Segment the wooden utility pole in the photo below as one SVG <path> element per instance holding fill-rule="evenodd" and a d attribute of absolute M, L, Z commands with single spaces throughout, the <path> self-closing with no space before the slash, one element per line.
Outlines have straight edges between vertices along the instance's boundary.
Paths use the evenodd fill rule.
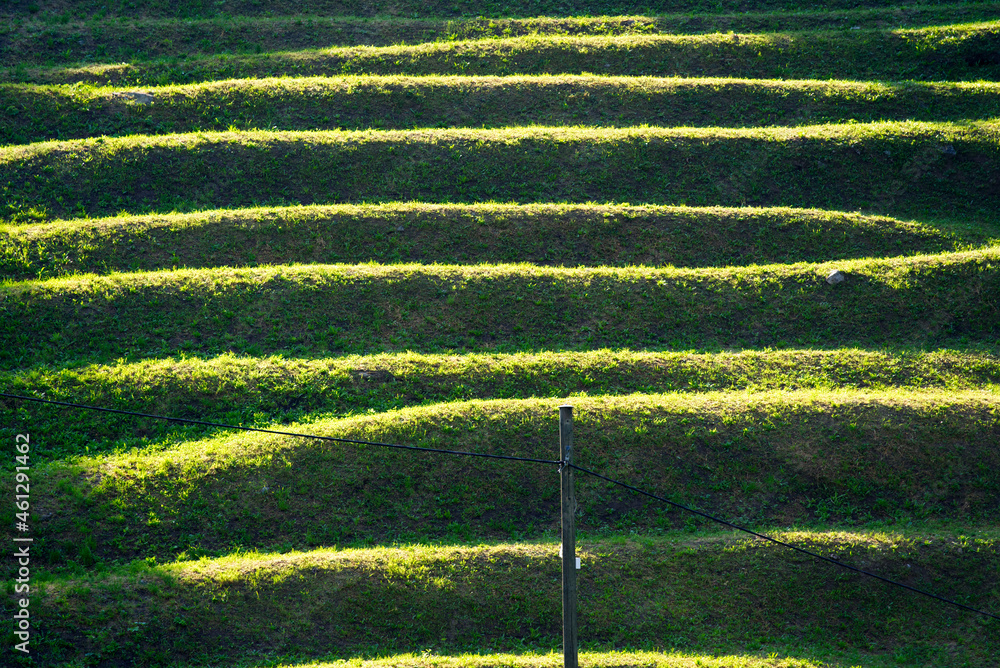
<path fill-rule="evenodd" d="M 577 582 L 575 544 L 575 520 L 576 502 L 574 488 L 574 471 L 571 467 L 572 462 L 573 428 L 572 406 L 563 405 L 559 407 L 560 420 L 561 500 L 561 541 L 564 655 L 564 668 L 578 668 L 577 617 Z"/>

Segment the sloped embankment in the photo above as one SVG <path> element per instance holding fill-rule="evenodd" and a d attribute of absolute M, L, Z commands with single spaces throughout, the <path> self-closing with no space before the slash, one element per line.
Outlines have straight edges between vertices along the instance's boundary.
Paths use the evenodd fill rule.
<path fill-rule="evenodd" d="M 52 490 L 36 500 L 40 532 L 51 559 L 73 558 L 83 544 L 96 559 L 120 561 L 152 554 L 163 560 L 191 547 L 224 552 L 249 543 L 268 549 L 374 541 L 378 544 L 448 538 L 498 537 L 556 529 L 559 490 L 553 465 L 487 461 L 260 433 L 227 434 L 124 453 L 82 458 L 35 473 L 40 489 Z M 971 523 L 985 522 L 996 509 L 1000 462 L 994 447 L 1000 428 L 1000 411 L 992 392 L 874 391 L 842 390 L 752 393 L 704 393 L 575 397 L 578 465 L 645 487 L 712 512 L 758 524 L 948 518 Z M 552 460 L 556 414 L 547 398 L 436 404 L 376 415 L 271 427 L 288 432 Z M 580 473 L 577 481 L 581 531 L 624 530 L 633 526 L 676 528 L 691 524 L 693 518 Z"/>
<path fill-rule="evenodd" d="M 30 432 L 30 529 L 33 656 L 49 666 L 260 666 L 412 652 L 363 666 L 555 666 L 558 657 L 494 654 L 557 649 L 556 405 L 576 407 L 577 464 L 817 550 L 832 561 L 858 566 L 995 614 L 998 459 L 998 140 L 996 7 L 981 3 L 886 6 L 872 0 L 825 0 L 807 10 L 788 0 L 653 3 L 648 16 L 624 16 L 635 7 L 578 0 L 528 2 L 307 2 L 19 0 L 0 4 L 0 143 L 0 390 L 110 408 L 378 442 L 534 457 L 544 462 L 501 462 L 103 413 L 5 399 L 0 405 L 0 439 Z M 916 665 L 987 668 L 996 662 L 996 623 L 772 547 L 719 534 L 704 521 L 578 471 L 582 642 L 621 653 L 586 656 L 586 666 L 801 668 Z"/>
<path fill-rule="evenodd" d="M 624 129 L 544 128 L 344 132 L 228 132 L 50 142 L 0 149 L 0 176 L 8 206 L 40 207 L 57 216 L 106 215 L 126 211 L 170 211 L 176 208 L 231 207 L 273 202 L 326 203 L 381 200 L 470 203 L 483 201 L 642 202 L 651 204 L 795 206 L 845 210 L 864 209 L 894 215 L 996 222 L 1000 146 L 996 122 L 963 123 L 885 123 L 757 129 Z"/>
<path fill-rule="evenodd" d="M 9 279 L 25 279 L 83 273 L 323 262 L 358 264 L 367 262 L 465 264 L 527 262 L 542 266 L 656 266 L 703 267 L 808 262 L 953 251 L 983 245 L 989 238 L 973 227 L 934 226 L 877 216 L 812 209 L 635 206 L 621 205 L 438 205 L 397 203 L 386 205 L 316 205 L 88 219 L 14 225 L 0 231 L 0 269 Z"/>
<path fill-rule="evenodd" d="M 40 617 L 51 619 L 40 656 L 52 659 L 71 656 L 70 645 L 100 657 L 168 657 L 229 662 L 258 647 L 296 655 L 327 653 L 343 656 L 376 643 L 390 652 L 445 642 L 467 647 L 502 635 L 555 641 L 559 636 L 559 569 L 555 544 L 465 547 L 425 547 L 274 554 L 244 553 L 233 557 L 150 566 L 142 563 L 109 572 L 102 580 L 57 579 L 45 583 L 38 610 Z M 978 634 L 978 623 L 960 611 L 942 610 L 932 601 L 835 571 L 828 565 L 790 555 L 781 547 L 727 537 L 686 540 L 648 540 L 640 542 L 586 542 L 581 545 L 580 632 L 592 642 L 642 642 L 651 637 L 668 638 L 682 648 L 704 633 L 706 647 L 725 647 L 721 634 L 737 634 L 763 650 L 795 651 L 794 640 L 805 626 L 835 645 L 881 654 L 906 642 L 911 655 L 942 663 L 987 661 L 997 649 L 995 638 L 973 645 L 949 645 L 954 634 Z M 995 538 L 843 533 L 782 533 L 778 537 L 900 579 L 912 586 L 941 588 L 944 580 L 950 593 L 975 606 L 989 604 L 988 592 L 997 586 L 998 556 Z M 716 589 L 718 578 L 729 580 L 730 586 Z M 93 631 L 78 641 L 80 630 Z"/>
<path fill-rule="evenodd" d="M 12 345 L 0 352 L 0 363 L 9 369 L 43 361 L 76 360 L 109 361 L 128 355 L 159 355 L 172 348 L 211 354 L 225 351 L 306 353 L 414 350 L 433 353 L 451 350 L 511 352 L 522 348 L 557 349 L 672 347 L 828 346 L 994 342 L 1000 324 L 998 250 L 994 249 L 886 260 L 853 260 L 831 265 L 775 265 L 720 269 L 560 269 L 513 265 L 479 266 L 371 265 L 180 271 L 59 279 L 8 284 L 0 293 L 9 318 L 1 331 Z M 851 277 L 836 286 L 824 280 L 834 268 Z M 18 324 L 30 315 L 30 332 Z"/>

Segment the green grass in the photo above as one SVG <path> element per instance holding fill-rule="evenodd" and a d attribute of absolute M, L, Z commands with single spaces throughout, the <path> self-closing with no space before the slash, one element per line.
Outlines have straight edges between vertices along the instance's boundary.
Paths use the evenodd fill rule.
<path fill-rule="evenodd" d="M 400 444 L 553 459 L 558 453 L 557 405 L 574 405 L 576 463 L 833 557 L 996 613 L 1000 418 L 1000 17 L 994 2 L 894 4 L 882 0 L 669 2 L 645 7 L 577 0 L 518 3 L 205 0 L 0 0 L 0 391 L 140 412 Z M 342 668 L 542 668 L 559 663 L 557 465 L 454 457 L 1 400 L 0 441 L 30 432 L 32 664 L 65 668 L 331 666 Z M 741 540 L 696 517 L 577 471 L 583 667 L 887 668 L 893 666 L 990 667 L 999 653 L 997 624 L 774 547 Z M 4 614 L 17 604 L 9 581 Z"/>
<path fill-rule="evenodd" d="M 734 521 L 755 525 L 858 526 L 917 523 L 958 527 L 987 522 L 998 510 L 1000 455 L 994 446 L 1000 434 L 1000 405 L 993 391 L 855 390 L 685 393 L 456 402 L 412 407 L 390 412 L 280 426 L 283 431 L 438 448 L 549 459 L 558 454 L 557 404 L 570 401 L 575 411 L 575 461 L 580 465 Z M 558 527 L 559 488 L 554 465 L 488 461 L 257 433 L 227 432 L 197 440 L 189 434 L 112 454 L 86 454 L 34 466 L 33 529 L 43 562 L 60 567 L 93 560 L 115 562 L 151 556 L 169 560 L 181 553 L 218 554 L 252 544 L 260 549 L 441 540 L 469 543 L 488 538 L 506 540 L 551 535 Z M 577 475 L 578 529 L 586 535 L 646 533 L 703 526 L 706 522 L 581 473 Z"/>
<path fill-rule="evenodd" d="M 836 652 L 831 660 L 829 652 L 823 652 L 824 660 L 817 659 L 809 655 L 820 648 L 798 645 L 781 652 L 769 652 L 737 650 L 710 654 L 679 650 L 661 651 L 624 650 L 598 646 L 595 650 L 585 649 L 579 653 L 579 665 L 588 668 L 630 668 L 635 666 L 667 668 L 855 668 L 859 665 L 875 667 L 899 665 L 896 658 L 873 657 L 848 651 Z M 514 653 L 488 652 L 477 648 L 470 652 L 443 654 L 429 648 L 419 653 L 394 654 L 380 658 L 370 658 L 366 655 L 326 661 L 303 661 L 294 659 L 266 661 L 246 660 L 225 664 L 234 668 L 277 666 L 284 668 L 381 668 L 402 665 L 432 668 L 492 668 L 496 666 L 514 666 L 528 668 L 556 668 L 564 664 L 563 653 L 556 650 L 518 648 Z M 907 661 L 916 656 L 912 647 L 899 650 L 898 659 Z"/>
<path fill-rule="evenodd" d="M 562 651 L 536 647 L 537 643 L 526 643 L 509 652 L 493 652 L 478 648 L 459 649 L 454 653 L 439 653 L 433 646 L 422 651 L 382 655 L 375 651 L 344 658 L 332 658 L 325 660 L 300 659 L 296 657 L 234 660 L 225 662 L 227 668 L 263 668 L 371 668 L 402 665 L 431 668 L 492 668 L 499 666 L 534 668 L 556 668 L 564 663 Z M 859 655 L 839 652 L 836 661 L 820 660 L 805 655 L 816 648 L 788 648 L 787 652 L 772 652 L 766 655 L 759 652 L 732 651 L 709 654 L 678 650 L 658 651 L 636 650 L 622 650 L 594 644 L 595 650 L 584 649 L 579 654 L 579 665 L 588 668 L 610 667 L 621 668 L 636 666 L 670 668 L 857 668 L 857 661 L 851 663 L 847 657 Z M 864 665 L 873 667 L 896 666 L 891 658 L 887 664 L 866 655 Z M 899 655 L 908 659 L 907 654 Z"/>
<path fill-rule="evenodd" d="M 431 647 L 419 653 L 394 654 L 380 658 L 369 658 L 365 655 L 342 659 L 311 661 L 289 660 L 250 661 L 226 662 L 233 668 L 248 666 L 279 666 L 287 668 L 379 668 L 404 664 L 410 666 L 438 666 L 442 668 L 492 668 L 497 665 L 530 668 L 555 668 L 564 664 L 562 651 L 520 648 L 513 652 L 489 652 L 476 648 L 470 652 L 443 654 Z M 617 650 L 593 651 L 585 649 L 579 653 L 579 665 L 588 668 L 610 667 L 621 668 L 635 666 L 663 668 L 691 668 L 697 667 L 720 668 L 815 668 L 840 666 L 840 663 L 816 663 L 814 659 L 789 657 L 775 652 L 766 657 L 738 652 L 728 654 L 708 655 L 678 650 L 666 651 L 627 651 Z"/>
<path fill-rule="evenodd" d="M 833 265 L 771 265 L 724 269 L 562 269 L 515 265 L 479 266 L 341 265 L 138 273 L 9 283 L 0 288 L 6 316 L 0 333 L 9 344 L 0 353 L 2 368 L 19 368 L 40 363 L 76 360 L 105 361 L 167 355 L 176 352 L 323 355 L 330 351 L 361 353 L 412 350 L 427 352 L 501 352 L 646 347 L 676 349 L 761 347 L 927 345 L 994 343 L 1000 326 L 998 248 L 889 260 L 846 260 Z M 834 268 L 846 272 L 847 282 L 829 286 L 824 279 Z"/>
<path fill-rule="evenodd" d="M 435 205 L 414 204 L 346 205 L 227 210 L 187 214 L 155 215 L 61 221 L 46 224 L 10 226 L 0 230 L 0 276 L 19 279 L 62 276 L 79 272 L 103 274 L 117 271 L 280 264 L 295 262 L 483 264 L 520 261 L 541 265 L 581 266 L 597 264 L 608 266 L 661 265 L 707 267 L 888 256 L 961 250 L 988 243 L 988 236 L 974 229 L 936 229 L 930 226 L 881 217 L 818 210 L 575 205 Z"/>
<path fill-rule="evenodd" d="M 932 123 L 905 122 L 761 129 L 539 128 L 341 132 L 236 132 L 93 139 L 42 143 L 0 149 L 0 180 L 7 220 L 17 220 L 25 210 L 44 210 L 57 217 L 229 207 L 279 203 L 321 203 L 416 200 L 430 203 L 499 201 L 538 202 L 641 202 L 651 204 L 790 206 L 875 212 L 900 217 L 995 224 L 1000 210 L 998 126 L 996 122 Z"/>
<path fill-rule="evenodd" d="M 889 31 L 870 30 L 787 33 L 680 35 L 564 36 L 540 35 L 379 47 L 354 46 L 248 55 L 227 55 L 161 59 L 120 64 L 38 68 L 16 67 L 7 71 L 8 80 L 37 83 L 66 83 L 85 82 L 127 86 L 148 86 L 234 78 L 347 74 L 382 75 L 501 75 L 598 73 L 603 75 L 818 79 L 942 80 L 973 81 L 996 78 L 1000 65 L 993 61 L 1000 35 L 996 21 L 966 25 Z"/>
<path fill-rule="evenodd" d="M 313 359 L 224 355 L 203 359 L 190 357 L 65 368 L 34 366 L 24 371 L 0 373 L 0 385 L 9 393 L 192 419 L 262 427 L 323 417 L 343 417 L 460 400 L 625 395 L 634 393 L 697 392 L 725 390 L 868 389 L 883 391 L 929 389 L 955 391 L 996 388 L 1000 383 L 1000 358 L 988 352 L 835 349 L 831 350 L 746 351 L 716 354 L 594 351 L 576 353 L 428 355 L 410 353 Z M 34 455 L 45 461 L 199 438 L 212 433 L 212 429 L 148 419 L 82 411 L 6 399 L 0 403 L 0 424 L 9 425 L 1 433 L 12 439 L 18 425 L 29 425 L 38 442 Z"/>
<path fill-rule="evenodd" d="M 994 20 L 998 16 L 993 3 L 965 3 L 953 5 L 918 5 L 826 11 L 782 11 L 770 13 L 708 14 L 671 14 L 656 16 L 603 16 L 511 18 L 417 19 L 398 17 L 365 18 L 354 16 L 221 16 L 205 19 L 140 18 L 118 21 L 110 28 L 106 18 L 87 16 L 58 18 L 44 14 L 32 21 L 14 22 L 0 28 L 7 45 L 6 53 L 0 53 L 0 65 L 15 66 L 102 62 L 142 61 L 160 57 L 255 53 L 358 45 L 379 46 L 531 35 L 572 35 L 683 34 L 741 32 L 779 32 L 821 30 L 911 28 Z"/>
<path fill-rule="evenodd" d="M 343 77 L 330 78 L 256 79 L 145 89 L 156 101 L 152 104 L 139 104 L 126 97 L 133 91 L 82 86 L 0 85 L 0 109 L 8 118 L 0 133 L 0 142 L 15 144 L 106 135 L 154 134 L 280 127 L 285 130 L 388 129 L 473 126 L 499 128 L 542 123 L 554 125 L 632 126 L 636 125 L 752 127 L 768 125 L 791 126 L 852 121 L 867 122 L 890 120 L 953 121 L 1000 118 L 1000 85 L 991 83 L 907 83 L 901 84 L 721 79 L 671 79 L 579 76 L 507 77 Z"/>
<path fill-rule="evenodd" d="M 559 571 L 555 544 L 465 547 L 412 547 L 274 554 L 250 552 L 219 559 L 163 564 L 139 563 L 105 572 L 101 578 L 69 577 L 48 580 L 36 600 L 39 618 L 52 620 L 37 656 L 49 663 L 91 655 L 156 665 L 174 660 L 211 659 L 227 665 L 251 648 L 269 647 L 274 654 L 348 656 L 377 651 L 381 656 L 419 646 L 429 655 L 487 647 L 497 650 L 554 649 L 559 642 Z M 997 650 L 994 621 L 980 622 L 971 616 L 800 557 L 792 557 L 782 548 L 721 535 L 632 542 L 585 542 L 581 545 L 580 628 L 590 647 L 642 644 L 650 638 L 664 638 L 664 645 L 692 652 L 808 656 L 811 650 L 832 651 L 846 661 L 865 661 L 869 652 L 983 666 Z M 787 533 L 782 537 L 925 587 L 989 607 L 988 591 L 997 586 L 997 550 L 995 537 L 841 533 Z M 745 663 L 715 662 L 706 665 L 803 666 L 800 662 L 749 661 Z M 422 661 L 450 667 L 455 661 L 432 655 Z M 631 665 L 627 657 L 607 657 L 605 666 Z M 731 586 L 717 591 L 713 584 L 717 577 L 732 578 Z M 500 664 L 494 659 L 485 665 L 522 665 L 519 656 Z M 976 643 L 951 644 L 954 637 L 976 638 Z M 804 624 L 814 631 L 802 641 L 799 629 Z M 582 665 L 602 665 L 585 654 Z M 732 614 L 750 605 L 754 614 Z"/>
<path fill-rule="evenodd" d="M 37 20 L 46 23 L 57 23 L 89 18 L 95 15 L 99 18 L 154 16 L 189 18 L 240 15 L 247 16 L 295 15 L 299 14 L 365 17 L 377 16 L 456 17 L 582 16 L 631 13 L 637 9 L 634 3 L 599 0 L 531 0 L 527 2 L 453 0 L 428 2 L 409 0 L 401 2 L 363 2 L 356 0 L 333 2 L 326 0 L 278 0 L 265 5 L 255 0 L 224 0 L 217 2 L 202 0 L 154 0 L 140 4 L 116 0 L 50 0 L 41 6 L 29 0 L 7 0 L 0 10 L 16 21 Z M 714 3 L 714 12 L 758 12 L 800 10 L 801 4 L 792 0 L 755 0 L 750 3 L 733 0 Z M 705 12 L 705 3 L 694 0 L 658 0 L 643 6 L 650 15 L 672 12 Z M 884 0 L 826 0 L 811 4 L 810 9 L 831 11 L 864 8 L 885 8 Z M 916 7 L 954 7 L 954 0 L 917 0 L 911 4 Z"/>

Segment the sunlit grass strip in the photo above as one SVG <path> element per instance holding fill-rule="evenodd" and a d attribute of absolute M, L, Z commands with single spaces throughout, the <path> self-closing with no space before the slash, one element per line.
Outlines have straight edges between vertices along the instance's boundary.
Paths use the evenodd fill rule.
<path fill-rule="evenodd" d="M 237 15 L 257 17 L 280 16 L 374 16 L 379 19 L 392 19 L 399 16 L 434 18 L 440 20 L 476 17 L 596 16 L 609 12 L 619 13 L 636 8 L 633 3 L 603 0 L 566 0 L 557 7 L 556 3 L 538 2 L 527 4 L 505 0 L 403 0 L 399 2 L 370 2 L 358 0 L 346 0 L 335 5 L 323 0 L 275 0 L 266 6 L 245 0 L 233 0 L 223 5 L 207 5 L 199 0 L 178 0 L 168 3 L 129 4 L 120 0 L 62 0 L 48 3 L 32 12 L 19 5 L 3 6 L 3 15 L 13 21 L 44 25 L 94 17 L 121 21 L 141 17 L 181 17 L 189 20 Z M 801 4 L 792 0 L 758 0 L 750 1 L 722 0 L 711 7 L 717 12 L 782 12 L 800 10 Z M 654 14 L 673 12 L 705 12 L 706 6 L 697 0 L 655 0 L 646 6 Z M 824 0 L 811 5 L 812 12 L 883 7 L 878 0 Z M 927 0 L 923 6 L 950 8 L 952 0 Z M 903 6 L 896 11 L 905 16 L 907 7 Z"/>
<path fill-rule="evenodd" d="M 291 130 L 439 127 L 504 127 L 535 124 L 621 126 L 639 125 L 747 127 L 769 125 L 800 125 L 845 121 L 913 120 L 938 121 L 1000 117 L 1000 83 L 884 83 L 586 76 L 507 76 L 359 77 L 354 75 L 328 78 L 252 79 L 143 89 L 156 100 L 150 105 L 130 101 L 128 89 L 0 84 L 0 108 L 13 115 L 0 128 L 0 143 L 18 144 L 55 138 L 67 139 L 104 135 L 145 134 L 272 127 Z"/>
<path fill-rule="evenodd" d="M 840 653 L 799 643 L 798 646 L 789 645 L 761 656 L 734 648 L 710 654 L 675 649 L 657 652 L 625 649 L 605 651 L 596 650 L 581 650 L 578 654 L 579 665 L 585 668 L 825 668 L 832 666 L 845 666 L 870 668 L 893 667 L 894 659 L 886 657 L 861 656 L 850 651 Z M 425 652 L 394 655 L 376 659 L 346 658 L 338 660 L 298 661 L 292 659 L 275 664 L 276 668 L 491 668 L 498 666 L 508 668 L 558 668 L 564 665 L 564 657 L 561 650 L 530 649 L 514 653 L 491 652 L 487 654 Z M 232 668 L 248 668 L 256 664 L 240 662 L 232 664 Z M 838 660 L 846 663 L 833 663 Z"/>
<path fill-rule="evenodd" d="M 558 450 L 557 404 L 568 401 L 574 406 L 576 461 L 585 467 L 717 515 L 754 524 L 902 521 L 980 523 L 995 514 L 1000 493 L 1000 455 L 994 446 L 1000 434 L 1000 402 L 992 391 L 887 391 L 720 392 L 457 402 L 407 408 L 388 413 L 281 425 L 281 431 L 473 452 L 543 458 Z M 216 552 L 250 544 L 260 547 L 455 540 L 543 536 L 558 527 L 558 488 L 550 465 L 493 462 L 260 433 L 226 432 L 206 438 L 154 444 L 147 448 L 102 455 L 82 455 L 36 467 L 33 480 L 43 492 L 35 500 L 37 537 L 45 541 L 49 564 L 74 559 L 83 544 L 94 558 L 118 560 L 154 555 L 162 559 L 190 547 Z M 637 530 L 648 533 L 704 523 L 583 474 L 577 479 L 581 532 Z"/>
<path fill-rule="evenodd" d="M 191 270 L 30 281 L 0 285 L 0 296 L 7 315 L 0 329 L 0 362 L 8 369 L 64 360 L 110 361 L 122 357 L 162 356 L 179 350 L 209 354 L 228 352 L 314 355 L 334 351 L 365 353 L 410 350 L 425 352 L 503 352 L 613 348 L 704 349 L 773 346 L 780 348 L 995 343 L 1000 329 L 1000 248 L 982 250 L 883 260 L 847 260 L 834 264 L 771 265 L 721 269 L 586 268 L 568 269 L 518 265 L 445 266 L 441 265 L 341 265 Z M 844 272 L 847 281 L 833 286 L 824 279 L 835 269 Z"/>
<path fill-rule="evenodd" d="M 50 619 L 48 636 L 60 638 L 100 624 L 101 638 L 47 644 L 43 658 L 72 659 L 104 642 L 119 642 L 119 657 L 169 646 L 176 660 L 208 655 L 239 657 L 249 645 L 277 654 L 355 656 L 377 645 L 381 654 L 433 644 L 442 654 L 469 645 L 500 651 L 523 648 L 523 638 L 532 638 L 537 647 L 559 647 L 559 567 L 555 543 L 535 544 L 380 548 L 364 550 L 269 553 L 251 552 L 223 558 L 162 564 L 138 562 L 96 576 L 47 579 L 33 602 Z M 989 628 L 967 614 L 808 559 L 790 558 L 783 548 L 730 537 L 674 537 L 659 540 L 581 541 L 580 624 L 589 645 L 645 643 L 666 648 L 682 645 L 690 652 L 730 653 L 738 650 L 749 636 L 777 655 L 829 655 L 839 643 L 888 661 L 902 645 L 945 660 L 956 656 L 956 649 L 941 649 L 947 639 L 961 638 L 963 661 L 989 657 L 998 643 Z M 975 605 L 991 607 L 989 592 L 997 586 L 998 552 L 996 538 L 836 532 L 796 533 L 779 536 L 920 586 L 943 590 Z M 151 634 L 142 644 L 129 645 L 135 627 L 171 628 L 172 634 Z M 811 665 L 797 660 L 748 665 L 795 666 Z M 99 617 L 110 599 L 116 613 Z M 384 661 L 334 665 L 386 665 Z M 736 614 L 750 605 L 755 614 Z"/>
<path fill-rule="evenodd" d="M 0 64 L 14 67 L 36 64 L 87 62 L 120 62 L 181 55 L 245 54 L 361 44 L 383 46 L 429 42 L 534 35 L 602 35 L 727 32 L 779 32 L 849 28 L 874 29 L 905 26 L 940 25 L 996 19 L 993 3 L 967 3 L 947 5 L 919 5 L 821 11 L 746 12 L 735 14 L 674 14 L 654 16 L 589 16 L 513 18 L 425 18 L 330 16 L 224 16 L 204 19 L 138 18 L 116 21 L 113 31 L 108 29 L 106 19 L 89 16 L 78 22 L 27 22 L 7 26 L 5 53 L 0 54 Z"/>
<path fill-rule="evenodd" d="M 1000 383 L 1000 358 L 995 354 L 943 350 L 938 352 L 841 350 L 748 351 L 712 354 L 603 351 L 501 355 L 422 355 L 413 353 L 367 356 L 349 356 L 312 360 L 277 357 L 236 357 L 228 353 L 211 359 L 183 358 L 61 369 L 37 367 L 20 372 L 0 372 L 0 385 L 9 393 L 175 417 L 266 427 L 276 422 L 386 411 L 414 405 L 462 400 L 612 395 L 682 391 L 806 389 L 903 389 L 996 390 Z M 0 412 L 0 424 L 30 424 L 37 442 L 36 455 L 46 459 L 191 439 L 207 430 L 161 421 L 74 410 L 6 399 Z"/>
<path fill-rule="evenodd" d="M 830 664 L 823 659 L 785 656 L 783 652 L 773 652 L 776 656 L 761 657 L 748 654 L 710 655 L 678 650 L 657 652 L 635 650 L 585 651 L 578 652 L 579 665 L 585 668 L 711 668 L 821 668 Z M 437 652 L 400 654 L 377 659 L 349 658 L 339 660 L 293 661 L 276 664 L 276 668 L 400 668 L 404 666 L 419 668 L 494 668 L 499 665 L 509 668 L 558 668 L 564 665 L 564 657 L 561 651 L 528 650 L 524 652 L 477 654 L 470 653 L 444 654 Z"/>
<path fill-rule="evenodd" d="M 1000 124 L 985 121 L 962 123 L 899 122 L 754 129 L 629 128 L 619 129 L 582 127 L 341 132 L 226 132 L 48 142 L 0 149 L 0 175 L 6 216 L 16 219 L 25 210 L 48 209 L 53 216 L 107 215 L 125 210 L 148 211 L 243 206 L 266 203 L 325 203 L 381 200 L 467 203 L 487 201 L 578 202 L 608 201 L 659 204 L 791 206 L 847 210 L 866 209 L 897 216 L 996 222 L 1000 199 L 994 180 L 1000 171 Z"/>
<path fill-rule="evenodd" d="M 263 208 L 76 220 L 0 228 L 0 276 L 19 279 L 120 271 L 319 262 L 401 262 L 470 264 L 520 261 L 552 266 L 725 266 L 901 255 L 966 249 L 988 242 L 989 235 L 972 228 L 937 228 L 913 222 L 851 213 L 781 208 L 722 208 L 592 205 L 509 205 L 505 204 L 433 205 L 417 203 Z"/>
<path fill-rule="evenodd" d="M 996 69 L 987 55 L 1000 39 L 996 21 L 912 31 L 871 30 L 788 33 L 680 35 L 574 36 L 545 35 L 379 47 L 356 46 L 250 55 L 227 55 L 91 66 L 23 69 L 7 73 L 17 79 L 39 83 L 87 82 L 126 85 L 152 85 L 238 78 L 348 74 L 393 75 L 462 74 L 466 75 L 563 74 L 590 72 L 609 75 L 694 76 L 729 76 L 742 78 L 980 80 Z"/>

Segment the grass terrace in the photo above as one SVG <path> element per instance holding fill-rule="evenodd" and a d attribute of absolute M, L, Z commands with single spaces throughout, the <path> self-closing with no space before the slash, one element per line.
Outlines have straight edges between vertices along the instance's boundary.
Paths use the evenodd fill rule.
<path fill-rule="evenodd" d="M 82 647 L 103 658 L 113 642 L 118 656 L 170 656 L 227 663 L 237 660 L 243 647 L 276 646 L 291 654 L 330 653 L 348 658 L 374 642 L 391 652 L 444 642 L 472 650 L 488 635 L 523 635 L 529 654 L 444 657 L 432 651 L 394 659 L 406 663 L 433 662 L 443 666 L 496 665 L 498 660 L 520 665 L 558 665 L 561 656 L 532 657 L 531 652 L 559 642 L 559 574 L 555 543 L 550 541 L 514 545 L 438 546 L 271 553 L 241 552 L 221 559 L 183 559 L 165 564 L 150 560 L 105 572 L 99 579 L 68 575 L 45 581 L 45 613 L 61 620 L 49 637 L 52 644 L 69 645 L 75 628 L 93 629 Z M 595 649 L 617 641 L 643 644 L 651 635 L 667 635 L 680 648 L 692 646 L 696 637 L 706 647 L 704 662 L 683 648 L 666 655 L 585 653 L 581 665 L 623 666 L 638 660 L 669 666 L 821 666 L 799 655 L 799 625 L 809 623 L 822 647 L 843 667 L 864 659 L 865 653 L 892 648 L 897 656 L 941 662 L 991 660 L 996 642 L 940 649 L 957 633 L 978 631 L 976 624 L 919 599 L 833 573 L 827 565 L 790 557 L 781 548 L 764 546 L 728 535 L 699 535 L 685 538 L 587 541 L 581 545 L 582 573 L 580 628 Z M 922 584 L 933 584 L 938 572 L 954 573 L 954 563 L 970 563 L 960 555 L 976 555 L 981 566 L 961 569 L 960 592 L 969 603 L 984 602 L 983 589 L 996 586 L 996 536 L 833 532 L 825 533 L 783 532 L 780 537 Z M 725 658 L 728 634 L 739 634 L 752 649 L 747 656 Z M 754 615 L 741 614 L 748 596 L 763 603 Z M 710 586 L 719 577 L 735 582 L 720 596 Z M 821 592 L 802 595 L 818 579 L 827 583 Z M 888 622 L 874 611 L 893 610 Z M 795 622 L 789 622 L 785 611 L 795 609 Z M 152 631 L 169 627 L 170 637 Z M 831 619 L 829 608 L 841 611 Z"/>
<path fill-rule="evenodd" d="M 978 251 L 886 260 L 852 260 L 833 265 L 771 265 L 723 269 L 565 269 L 518 265 L 436 266 L 416 265 L 328 265 L 116 274 L 12 283 L 0 288 L 0 297 L 10 318 L 1 330 L 14 347 L 0 351 L 0 366 L 19 369 L 31 361 L 112 360 L 120 357 L 162 355 L 175 348 L 212 354 L 228 350 L 243 353 L 323 354 L 329 351 L 364 353 L 389 351 L 464 352 L 606 348 L 720 348 L 852 345 L 898 345 L 995 344 L 1000 321 L 997 247 Z M 835 269 L 853 277 L 836 287 L 823 279 Z M 29 316 L 33 324 L 29 331 L 17 325 Z"/>
<path fill-rule="evenodd" d="M 553 668 L 561 665 L 557 406 L 574 405 L 576 465 L 664 497 L 664 503 L 577 470 L 580 654 L 582 668 L 993 668 L 1000 653 L 998 621 L 835 566 L 839 562 L 998 616 L 1000 475 L 1000 16 L 995 3 L 873 0 L 666 2 L 475 2 L 0 0 L 0 393 L 112 409 L 108 413 L 0 397 L 0 442 L 30 433 L 30 453 L 0 459 L 6 498 L 14 498 L 17 472 L 30 482 L 29 510 L 0 504 L 11 537 L 32 537 L 28 592 L 7 581 L 2 607 L 10 619 L 30 596 L 30 656 L 9 627 L 1 665 L 88 668 Z M 681 504 L 816 552 L 825 562 L 730 529 L 672 504 Z M 375 443 L 531 458 L 513 462 L 402 450 Z"/>
<path fill-rule="evenodd" d="M 1000 124 L 993 120 L 959 123 L 890 122 L 781 128 L 522 128 L 333 132 L 233 131 L 44 142 L 0 149 L 0 174 L 8 220 L 16 221 L 27 212 L 65 217 L 203 209 L 213 202 L 223 208 L 275 203 L 362 203 L 374 200 L 470 203 L 487 201 L 644 203 L 670 205 L 791 206 L 868 211 L 887 215 L 984 224 L 997 229 Z"/>
<path fill-rule="evenodd" d="M 168 57 L 127 63 L 8 68 L 8 80 L 31 83 L 82 83 L 143 86 L 201 82 L 222 79 L 349 74 L 364 75 L 520 75 L 593 73 L 616 76 L 734 77 L 739 78 L 961 81 L 994 80 L 1000 67 L 992 55 L 1000 42 L 1000 24 L 992 21 L 951 26 L 945 29 L 814 31 L 802 33 L 716 33 L 693 35 L 541 35 L 434 42 L 411 45 L 337 47 L 253 54 L 225 54 L 187 58 Z"/>
<path fill-rule="evenodd" d="M 973 226 L 934 226 L 880 216 L 790 208 L 629 206 L 621 205 L 432 205 L 419 203 L 371 205 L 322 205 L 222 210 L 183 214 L 128 215 L 103 219 L 75 219 L 32 224 L 10 225 L 0 232 L 0 264 L 8 277 L 25 279 L 88 273 L 320 262 L 485 264 L 517 261 L 546 266 L 651 266 L 706 267 L 841 260 L 869 257 L 927 254 L 973 249 L 1000 241 Z"/>
<path fill-rule="evenodd" d="M 274 128 L 294 130 L 342 130 L 459 127 L 505 128 L 523 125 L 557 125 L 718 127 L 797 126 L 850 121 L 962 121 L 1000 117 L 997 84 L 985 82 L 963 83 L 875 83 L 871 82 L 702 78 L 695 79 L 580 75 L 534 76 L 349 76 L 230 80 L 191 85 L 143 88 L 141 98 L 135 90 L 79 84 L 71 86 L 0 84 L 0 110 L 6 110 L 7 122 L 0 132 L 7 144 L 22 144 L 53 139 Z"/>

